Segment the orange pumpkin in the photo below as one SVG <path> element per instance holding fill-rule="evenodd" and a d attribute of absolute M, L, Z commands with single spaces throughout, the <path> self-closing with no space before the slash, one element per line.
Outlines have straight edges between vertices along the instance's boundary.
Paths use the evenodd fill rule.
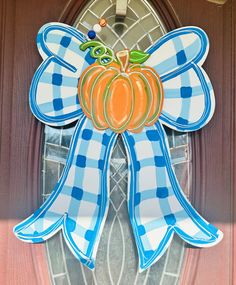
<path fill-rule="evenodd" d="M 91 119 L 95 127 L 100 130 L 108 128 L 112 129 L 115 133 L 121 133 L 127 130 L 134 132 L 140 132 L 144 126 L 149 126 L 154 124 L 157 120 L 162 109 L 163 101 L 163 87 L 159 76 L 154 69 L 136 64 L 129 64 L 129 51 L 125 50 L 117 53 L 116 55 L 118 62 L 113 62 L 105 66 L 95 63 L 88 67 L 82 74 L 79 81 L 78 90 L 80 104 L 86 116 Z"/>

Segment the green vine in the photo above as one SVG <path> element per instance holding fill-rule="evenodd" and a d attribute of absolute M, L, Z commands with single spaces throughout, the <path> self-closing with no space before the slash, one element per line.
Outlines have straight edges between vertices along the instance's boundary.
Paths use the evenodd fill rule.
<path fill-rule="evenodd" d="M 108 47 L 104 45 L 100 42 L 96 41 L 88 41 L 86 42 L 81 44 L 80 47 L 81 50 L 84 51 L 88 48 L 91 48 L 90 52 L 90 56 L 97 59 L 99 64 L 103 65 L 107 65 L 114 61 L 116 61 L 113 51 Z"/>
<path fill-rule="evenodd" d="M 112 49 L 106 46 L 100 42 L 98 41 L 89 41 L 82 43 L 80 46 L 80 50 L 84 51 L 88 48 L 91 48 L 90 52 L 90 56 L 97 59 L 97 60 L 100 65 L 104 65 L 104 66 L 109 64 L 112 62 L 117 62 L 117 58 L 116 58 Z M 130 63 L 141 64 L 145 62 L 150 56 L 151 55 L 147 53 L 139 50 L 131 50 L 129 56 L 129 61 Z"/>

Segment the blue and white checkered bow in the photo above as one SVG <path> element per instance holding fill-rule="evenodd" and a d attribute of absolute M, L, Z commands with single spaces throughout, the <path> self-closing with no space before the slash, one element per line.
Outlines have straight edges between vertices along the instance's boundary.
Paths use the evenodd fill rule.
<path fill-rule="evenodd" d="M 161 257 L 170 243 L 175 231 L 185 242 L 200 247 L 208 247 L 217 244 L 223 237 L 222 232 L 203 219 L 190 204 L 182 192 L 171 165 L 168 142 L 162 123 L 175 130 L 187 132 L 197 130 L 204 126 L 212 117 L 215 103 L 212 85 L 202 66 L 208 52 L 208 39 L 204 31 L 196 27 L 185 27 L 173 31 L 165 35 L 147 51 L 151 55 L 145 64 L 155 69 L 160 76 L 164 89 L 164 104 L 162 112 L 156 124 L 150 127 L 145 127 L 141 133 L 136 134 L 126 131 L 122 135 L 129 161 L 129 189 L 128 208 L 139 255 L 141 271 L 149 267 Z M 33 113 L 40 121 L 52 126 L 64 126 L 74 121 L 78 121 L 71 143 L 67 162 L 61 177 L 49 198 L 34 214 L 14 228 L 15 235 L 23 241 L 37 243 L 48 239 L 61 229 L 68 245 L 73 253 L 80 261 L 91 269 L 95 267 L 95 259 L 99 241 L 108 210 L 109 180 L 109 163 L 112 150 L 118 135 L 108 129 L 103 131 L 95 129 L 90 121 L 83 113 L 78 100 L 78 81 L 83 70 L 94 62 L 89 53 L 81 52 L 79 47 L 87 38 L 75 28 L 59 23 L 45 24 L 40 30 L 37 39 L 38 49 L 44 61 L 35 73 L 30 90 L 30 106 Z"/>

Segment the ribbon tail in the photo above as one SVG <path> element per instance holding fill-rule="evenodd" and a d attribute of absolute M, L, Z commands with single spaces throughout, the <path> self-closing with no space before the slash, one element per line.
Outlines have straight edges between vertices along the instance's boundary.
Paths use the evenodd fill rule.
<path fill-rule="evenodd" d="M 191 205 L 182 191 L 176 177 L 171 164 L 168 141 L 164 129 L 158 121 L 154 126 L 146 128 L 142 132 L 137 134 L 126 132 L 122 135 L 129 159 L 129 189 L 128 208 L 139 255 L 139 261 L 140 271 L 145 270 L 157 261 L 164 254 L 170 243 L 175 232 L 185 241 L 190 244 L 199 247 L 209 247 L 218 243 L 223 237 L 223 233 L 215 227 L 202 218 Z"/>
<path fill-rule="evenodd" d="M 94 269 L 95 258 L 100 237 L 106 218 L 108 207 L 109 167 L 109 162 L 113 146 L 117 135 L 108 130 L 104 131 L 95 130 L 90 120 L 83 117 L 77 125 L 72 139 L 66 165 L 60 179 L 54 189 L 51 195 L 39 209 L 32 215 L 14 228 L 15 235 L 20 239 L 27 242 L 38 243 L 46 240 L 52 236 L 61 229 L 67 244 L 74 255 L 78 259 L 90 269 Z"/>

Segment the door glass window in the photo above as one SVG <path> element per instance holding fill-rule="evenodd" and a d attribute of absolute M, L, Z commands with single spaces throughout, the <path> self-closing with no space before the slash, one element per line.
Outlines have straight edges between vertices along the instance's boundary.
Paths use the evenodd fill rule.
<path fill-rule="evenodd" d="M 184 253 L 184 244 L 176 235 L 166 253 L 157 263 L 139 275 L 138 270 L 138 259 L 132 231 L 129 220 L 127 208 L 127 159 L 123 143 L 120 136 L 113 150 L 110 167 L 111 172 L 110 179 L 110 205 L 108 215 L 99 246 L 96 261 L 96 269 L 92 272 L 77 261 L 67 247 L 60 232 L 46 242 L 48 261 L 53 284 L 63 285 L 69 284 L 73 285 L 94 284 L 102 285 L 119 284 L 177 284 L 179 276 Z M 129 0 L 126 18 L 120 18 L 115 15 L 115 0 L 98 0 L 90 1 L 80 14 L 73 25 L 86 34 L 100 18 L 108 19 L 108 24 L 97 37 L 115 50 L 120 50 L 125 48 L 145 50 L 166 32 L 163 24 L 157 13 L 146 0 Z M 64 128 L 55 128 L 45 126 L 42 163 L 42 196 L 44 201 L 48 196 L 59 178 L 65 164 L 71 137 L 74 131 L 74 125 Z M 172 131 L 166 128 L 171 149 L 172 163 L 182 188 L 188 196 L 190 191 L 191 167 L 190 141 L 188 135 Z"/>

